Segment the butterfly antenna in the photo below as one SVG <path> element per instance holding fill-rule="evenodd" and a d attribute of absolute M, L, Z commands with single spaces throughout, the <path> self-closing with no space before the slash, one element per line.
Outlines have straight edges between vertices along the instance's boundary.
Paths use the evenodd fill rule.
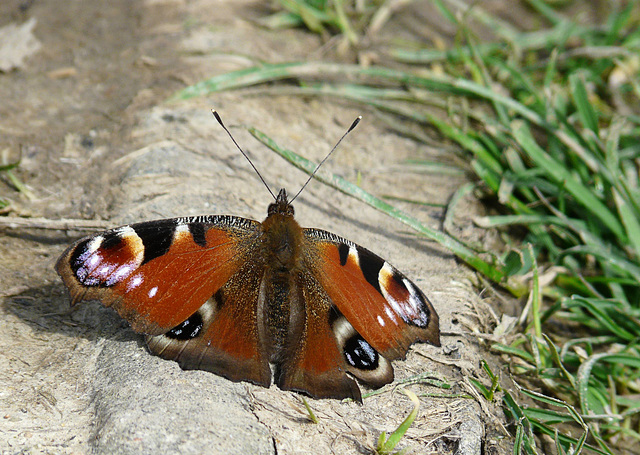
<path fill-rule="evenodd" d="M 254 170 L 264 185 L 275 200 L 277 199 L 275 195 L 268 185 L 265 180 L 244 150 L 241 148 L 223 122 L 221 118 L 215 109 L 212 109 L 211 111 L 213 115 L 218 122 L 231 139 L 236 147 L 247 160 Z"/>
<path fill-rule="evenodd" d="M 299 195 L 309 183 L 323 164 L 332 154 L 338 147 L 343 140 L 358 124 L 361 120 L 363 116 L 358 116 L 353 122 L 346 132 L 342 136 L 337 142 L 331 150 L 317 166 L 304 184 L 295 196 L 291 199 L 289 203 L 293 203 L 293 202 Z"/>

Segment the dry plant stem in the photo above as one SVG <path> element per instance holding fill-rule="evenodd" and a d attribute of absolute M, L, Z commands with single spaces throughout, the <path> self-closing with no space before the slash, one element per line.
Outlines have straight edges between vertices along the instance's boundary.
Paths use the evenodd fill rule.
<path fill-rule="evenodd" d="M 107 229 L 111 224 L 105 221 L 99 220 L 65 219 L 61 219 L 57 220 L 44 218 L 30 218 L 12 217 L 0 217 L 0 228 L 20 230 L 21 229 L 41 229 L 52 230 L 95 231 Z"/>

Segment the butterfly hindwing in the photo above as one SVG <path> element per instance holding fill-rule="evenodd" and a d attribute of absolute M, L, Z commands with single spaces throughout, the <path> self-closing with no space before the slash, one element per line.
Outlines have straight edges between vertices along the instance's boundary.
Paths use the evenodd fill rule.
<path fill-rule="evenodd" d="M 304 314 L 299 329 L 289 331 L 284 352 L 284 357 L 277 373 L 276 381 L 281 389 L 302 391 L 319 398 L 352 398 L 361 402 L 361 394 L 355 381 L 347 375 L 347 367 L 339 344 L 331 324 L 333 306 L 331 301 L 315 278 L 306 270 L 300 272 L 292 283 L 291 295 L 295 296 L 291 306 L 297 308 Z"/>
<path fill-rule="evenodd" d="M 199 369 L 212 372 L 234 381 L 248 381 L 268 387 L 271 383 L 271 372 L 269 365 L 268 353 L 264 350 L 259 328 L 258 303 L 260 296 L 260 274 L 252 273 L 254 268 L 264 268 L 257 257 L 253 262 L 245 262 L 235 274 L 203 305 L 187 320 L 165 334 L 147 337 L 148 346 L 153 353 L 167 359 L 177 361 L 183 369 Z"/>
<path fill-rule="evenodd" d="M 348 372 L 363 382 L 375 388 L 380 387 L 393 381 L 394 377 L 393 369 L 389 360 L 383 356 L 376 350 L 361 336 L 338 310 L 334 307 L 332 310 L 333 315 L 332 320 L 332 328 L 345 363 Z"/>

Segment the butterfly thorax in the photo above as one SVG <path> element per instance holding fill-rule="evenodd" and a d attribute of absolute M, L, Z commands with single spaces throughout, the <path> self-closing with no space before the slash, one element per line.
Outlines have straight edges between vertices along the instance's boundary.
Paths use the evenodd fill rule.
<path fill-rule="evenodd" d="M 268 212 L 268 216 L 262 224 L 265 242 L 265 251 L 268 255 L 267 260 L 267 266 L 277 271 L 288 273 L 300 265 L 301 256 L 300 251 L 302 244 L 302 230 L 298 223 L 294 220 L 294 210 L 292 205 L 288 201 L 285 189 L 281 189 L 275 202 L 269 206 Z"/>

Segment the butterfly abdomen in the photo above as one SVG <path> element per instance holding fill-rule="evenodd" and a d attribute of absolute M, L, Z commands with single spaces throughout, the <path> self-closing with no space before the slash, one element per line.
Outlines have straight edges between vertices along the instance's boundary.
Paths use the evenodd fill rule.
<path fill-rule="evenodd" d="M 271 269 L 267 267 L 262 282 L 260 296 L 262 311 L 259 316 L 261 328 L 264 335 L 262 339 L 269 358 L 271 362 L 278 363 L 285 357 L 284 353 L 288 338 L 294 335 L 291 329 L 300 326 L 300 318 L 295 316 L 300 313 L 297 309 L 301 301 L 293 294 L 295 286 L 291 281 L 291 273 Z"/>

